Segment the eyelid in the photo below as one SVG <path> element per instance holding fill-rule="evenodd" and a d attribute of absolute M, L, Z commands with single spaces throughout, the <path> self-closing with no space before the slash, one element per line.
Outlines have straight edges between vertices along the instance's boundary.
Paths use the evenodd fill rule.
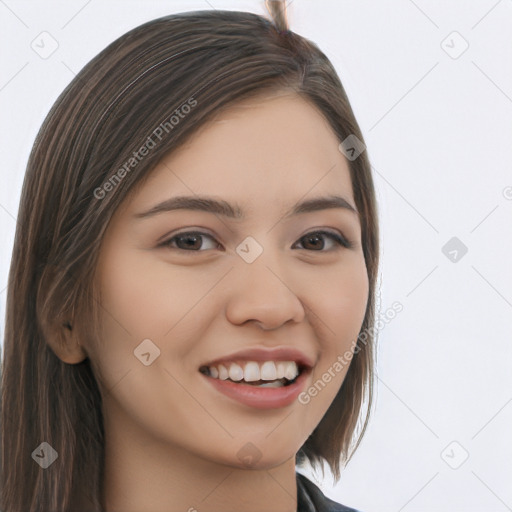
<path fill-rule="evenodd" d="M 204 228 L 197 229 L 193 228 L 188 228 L 184 230 L 174 233 L 174 232 L 161 238 L 162 241 L 157 243 L 157 248 L 169 248 L 171 241 L 180 236 L 187 235 L 198 235 L 204 237 L 210 237 L 217 245 L 221 245 L 220 244 L 215 236 L 207 231 L 204 231 Z M 203 250 L 197 251 L 192 250 L 188 251 L 173 247 L 171 249 L 177 250 L 183 252 L 207 252 Z"/>
<path fill-rule="evenodd" d="M 198 233 L 207 235 L 215 239 L 215 236 L 209 232 L 208 228 L 198 227 L 188 227 L 172 231 L 158 238 L 156 242 L 157 246 L 167 243 L 171 239 L 176 236 L 185 234 L 194 233 Z"/>
<path fill-rule="evenodd" d="M 309 252 L 313 252 L 326 253 L 343 248 L 349 249 L 354 248 L 355 244 L 352 240 L 346 237 L 343 233 L 325 228 L 312 228 L 299 237 L 292 247 L 299 243 L 301 239 L 309 235 L 314 235 L 314 234 L 330 236 L 332 241 L 338 246 L 334 249 L 328 250 L 318 250 L 318 251 L 303 249 Z M 215 236 L 203 228 L 184 228 L 184 230 L 169 234 L 164 236 L 162 241 L 158 243 L 157 247 L 170 248 L 178 251 L 195 253 L 206 252 L 205 250 L 188 250 L 172 247 L 170 247 L 170 243 L 177 237 L 181 235 L 194 235 L 205 236 L 210 238 L 220 245 Z"/>

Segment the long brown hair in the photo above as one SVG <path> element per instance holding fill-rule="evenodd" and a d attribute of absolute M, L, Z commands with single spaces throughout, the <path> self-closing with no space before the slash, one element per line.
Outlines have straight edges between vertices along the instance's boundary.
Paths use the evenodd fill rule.
<path fill-rule="evenodd" d="M 279 30 L 269 20 L 252 13 L 216 10 L 177 14 L 150 21 L 124 34 L 91 60 L 59 96 L 39 131 L 28 162 L 21 198 L 8 284 L 6 322 L 1 387 L 1 511 L 6 512 L 71 512 L 75 494 L 89 497 L 89 511 L 101 511 L 104 446 L 101 396 L 90 359 L 74 365 L 59 360 L 47 341 L 71 317 L 80 339 L 93 340 L 97 329 L 99 304 L 92 279 L 103 234 L 116 209 L 147 177 L 162 156 L 177 147 L 222 108 L 236 101 L 275 90 L 290 89 L 314 104 L 325 117 L 341 142 L 351 134 L 364 141 L 342 84 L 330 62 L 314 43 L 288 30 Z M 378 232 L 375 194 L 368 157 L 365 152 L 349 163 L 355 201 L 362 223 L 362 241 L 369 281 L 369 298 L 361 332 L 370 333 L 359 341 L 343 385 L 323 419 L 297 454 L 298 465 L 307 458 L 315 467 L 326 461 L 338 479 L 341 461 L 348 461 L 366 428 L 372 396 L 375 289 L 378 266 Z M 46 470 L 35 463 L 33 453 L 45 441 L 59 456 Z M 156 143 L 143 158 L 130 161 L 150 137 Z"/>

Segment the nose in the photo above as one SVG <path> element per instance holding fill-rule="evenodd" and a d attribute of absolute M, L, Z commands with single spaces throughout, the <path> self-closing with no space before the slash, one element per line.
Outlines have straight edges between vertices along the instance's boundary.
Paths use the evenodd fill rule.
<path fill-rule="evenodd" d="M 259 257 L 254 263 L 248 264 L 242 261 L 232 272 L 227 304 L 226 309 L 226 316 L 231 323 L 239 325 L 252 321 L 259 325 L 264 330 L 274 330 L 287 322 L 296 323 L 303 321 L 305 314 L 304 306 L 294 290 L 294 284 L 289 277 L 283 277 L 280 267 L 274 264 L 268 265 L 269 261 Z"/>

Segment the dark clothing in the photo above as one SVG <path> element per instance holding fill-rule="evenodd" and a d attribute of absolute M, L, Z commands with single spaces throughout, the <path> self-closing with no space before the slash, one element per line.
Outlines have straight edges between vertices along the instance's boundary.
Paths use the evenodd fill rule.
<path fill-rule="evenodd" d="M 317 486 L 303 475 L 297 472 L 296 471 L 297 491 L 297 512 L 360 512 L 355 509 L 344 506 L 326 497 Z"/>

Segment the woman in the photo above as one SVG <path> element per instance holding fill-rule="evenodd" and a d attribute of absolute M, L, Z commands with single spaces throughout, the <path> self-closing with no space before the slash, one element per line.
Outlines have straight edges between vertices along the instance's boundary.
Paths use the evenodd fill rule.
<path fill-rule="evenodd" d="M 59 97 L 42 126 L 31 153 L 23 187 L 9 280 L 2 380 L 2 511 L 221 511 L 354 511 L 326 498 L 312 482 L 294 470 L 308 461 L 316 468 L 327 462 L 337 480 L 365 431 L 372 398 L 374 294 L 378 265 L 378 228 L 373 183 L 363 139 L 341 83 L 328 59 L 313 43 L 288 30 L 281 12 L 273 9 L 274 24 L 255 14 L 225 11 L 191 12 L 157 19 L 137 27 L 113 42 L 86 66 Z"/>

